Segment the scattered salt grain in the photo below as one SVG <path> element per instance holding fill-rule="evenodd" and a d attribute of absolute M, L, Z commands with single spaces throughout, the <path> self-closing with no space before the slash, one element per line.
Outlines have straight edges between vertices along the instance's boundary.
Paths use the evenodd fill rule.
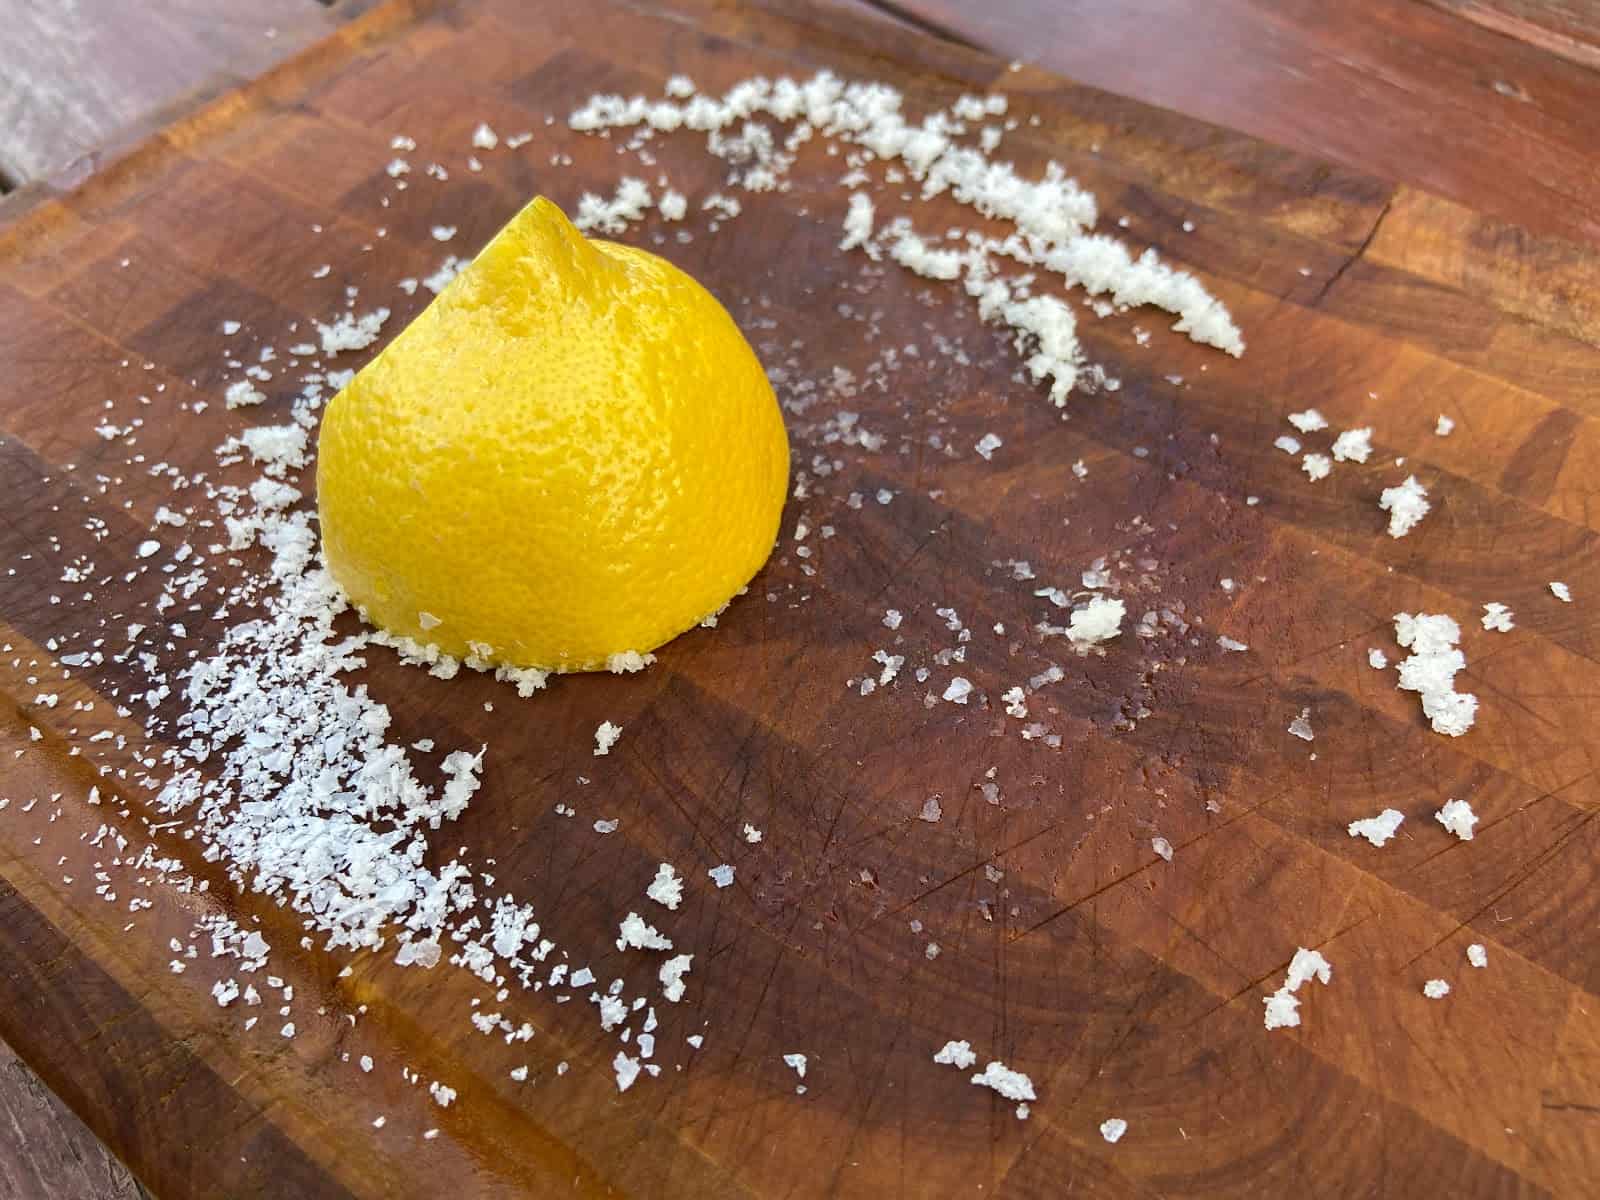
<path fill-rule="evenodd" d="M 1174 849 L 1169 840 L 1163 837 L 1158 836 L 1151 839 L 1151 845 L 1154 852 L 1166 862 L 1171 863 L 1174 857 Z"/>
<path fill-rule="evenodd" d="M 1073 612 L 1069 619 L 1067 636 L 1074 645 L 1081 649 L 1111 640 L 1119 635 L 1121 623 L 1125 614 L 1125 605 L 1122 600 L 1097 595 L 1092 597 L 1086 606 Z"/>
<path fill-rule="evenodd" d="M 878 252 L 868 244 L 872 236 L 874 217 L 874 207 L 870 198 L 862 193 L 854 193 L 849 197 L 848 208 L 844 223 L 844 237 L 839 244 L 840 251 L 847 251 L 857 246 L 863 246 L 872 257 L 878 257 Z"/>
<path fill-rule="evenodd" d="M 1003 445 L 1002 439 L 991 432 L 985 434 L 975 445 L 976 452 L 987 461 L 992 459 L 993 453 Z"/>
<path fill-rule="evenodd" d="M 1298 439 L 1289 435 L 1280 435 L 1274 441 L 1274 447 L 1290 455 L 1301 453 L 1302 446 Z"/>
<path fill-rule="evenodd" d="M 684 881 L 669 863 L 661 863 L 654 878 L 647 888 L 647 897 L 671 910 L 676 910 L 681 902 L 683 893 Z"/>
<path fill-rule="evenodd" d="M 1319 952 L 1302 947 L 1296 950 L 1287 970 L 1284 984 L 1273 994 L 1262 998 L 1265 1008 L 1265 1027 L 1268 1031 L 1278 1028 L 1299 1026 L 1301 1022 L 1298 1013 L 1299 999 L 1293 994 L 1305 983 L 1314 978 L 1328 986 L 1331 982 L 1331 964 Z"/>
<path fill-rule="evenodd" d="M 1368 665 L 1373 669 L 1381 670 L 1387 667 L 1388 663 L 1387 655 L 1382 649 L 1374 647 L 1368 649 Z"/>
<path fill-rule="evenodd" d="M 594 756 L 604 756 L 608 754 L 619 738 L 623 728 L 609 721 L 603 721 L 597 728 L 594 735 L 595 743 Z"/>
<path fill-rule="evenodd" d="M 1455 692 L 1454 677 L 1467 664 L 1459 648 L 1460 630 L 1455 621 L 1446 615 L 1397 613 L 1395 617 L 1396 638 L 1400 645 L 1413 653 L 1399 664 L 1398 688 L 1419 692 L 1423 709 L 1434 731 L 1449 736 L 1461 736 L 1473 725 L 1478 699 L 1473 694 Z"/>
<path fill-rule="evenodd" d="M 457 231 L 457 226 L 435 225 L 430 228 L 430 233 L 433 239 L 437 241 L 444 242 L 451 240 L 455 235 Z"/>
<path fill-rule="evenodd" d="M 732 865 L 722 864 L 709 870 L 708 875 L 719 889 L 729 887 L 734 882 L 735 869 Z"/>
<path fill-rule="evenodd" d="M 671 221 L 681 221 L 687 213 L 687 201 L 685 196 L 681 193 L 671 189 L 667 189 L 660 198 L 657 205 L 658 211 L 664 220 Z"/>
<path fill-rule="evenodd" d="M 1248 644 L 1224 635 L 1217 638 L 1217 643 L 1224 651 L 1235 652 L 1243 652 L 1249 649 Z"/>
<path fill-rule="evenodd" d="M 1298 716 L 1292 720 L 1287 729 L 1290 734 L 1302 740 L 1309 742 L 1314 740 L 1315 735 L 1314 730 L 1309 720 L 1310 708 L 1303 708 Z"/>
<path fill-rule="evenodd" d="M 619 827 L 620 822 L 616 819 L 601 819 L 594 822 L 593 828 L 596 833 L 603 835 L 607 835 L 616 831 Z"/>
<path fill-rule="evenodd" d="M 807 1067 L 807 1055 L 799 1053 L 789 1053 L 782 1056 L 784 1063 L 795 1071 L 800 1078 L 805 1078 Z"/>
<path fill-rule="evenodd" d="M 224 392 L 225 406 L 230 410 L 248 406 L 259 405 L 265 401 L 266 396 L 247 379 L 235 381 Z"/>
<path fill-rule="evenodd" d="M 423 278 L 421 282 L 423 287 L 435 294 L 441 293 L 467 265 L 467 261 L 450 254 L 433 273 Z"/>
<path fill-rule="evenodd" d="M 882 619 L 882 623 L 888 628 L 892 630 L 898 629 L 902 621 L 902 615 L 899 610 L 893 609 L 887 609 Z"/>
<path fill-rule="evenodd" d="M 936 1064 L 951 1065 L 964 1070 L 976 1064 L 976 1056 L 967 1040 L 950 1040 L 934 1054 L 933 1060 Z"/>
<path fill-rule="evenodd" d="M 925 801 L 919 814 L 919 820 L 930 823 L 936 823 L 942 818 L 942 810 L 939 797 L 935 795 L 930 797 Z"/>
<path fill-rule="evenodd" d="M 630 912 L 620 924 L 616 946 L 618 950 L 634 949 L 649 950 L 673 950 L 673 943 L 636 913 Z"/>
<path fill-rule="evenodd" d="M 1469 841 L 1474 839 L 1474 827 L 1479 820 L 1467 801 L 1451 798 L 1435 815 L 1437 821 L 1462 841 Z"/>
<path fill-rule="evenodd" d="M 1341 432 L 1335 440 L 1331 448 L 1333 458 L 1337 461 L 1353 461 L 1363 464 L 1367 461 L 1372 451 L 1371 441 L 1372 427 L 1364 427 Z"/>
<path fill-rule="evenodd" d="M 639 1060 L 619 1050 L 612 1063 L 614 1069 L 617 1088 L 619 1092 L 625 1092 L 637 1079 L 641 1071 Z"/>
<path fill-rule="evenodd" d="M 1570 603 L 1572 599 L 1569 587 L 1566 583 L 1558 581 L 1551 581 L 1548 586 L 1553 595 L 1563 602 Z"/>
<path fill-rule="evenodd" d="M 950 682 L 943 694 L 942 698 L 946 701 L 958 704 L 966 704 L 974 687 L 969 680 L 961 676 L 954 676 Z"/>
<path fill-rule="evenodd" d="M 1379 501 L 1379 508 L 1390 513 L 1387 533 L 1393 538 L 1405 537 L 1427 514 L 1431 509 L 1427 491 L 1413 476 L 1409 476 L 1402 484 L 1382 490 Z"/>
<path fill-rule="evenodd" d="M 1472 943 L 1467 947 L 1466 955 L 1470 965 L 1476 968 L 1485 968 L 1489 962 L 1485 947 L 1479 943 Z"/>
<path fill-rule="evenodd" d="M 141 542 L 137 549 L 136 554 L 138 558 L 143 559 L 149 558 L 158 553 L 161 549 L 161 542 L 152 539 Z"/>
<path fill-rule="evenodd" d="M 1102 1122 L 1099 1128 L 1101 1135 L 1107 1143 L 1116 1144 L 1125 1133 L 1128 1127 L 1127 1122 L 1120 1118 L 1113 1117 Z"/>
<path fill-rule="evenodd" d="M 351 312 L 341 314 L 337 320 L 331 324 L 317 323 L 321 349 L 326 355 L 334 355 L 347 351 L 361 350 L 376 341 L 383 325 L 390 315 L 390 309 L 381 307 L 359 317 Z"/>
<path fill-rule="evenodd" d="M 1513 613 L 1506 605 L 1496 602 L 1489 602 L 1484 605 L 1485 613 L 1481 620 L 1483 629 L 1491 631 L 1509 632 L 1514 628 Z"/>
<path fill-rule="evenodd" d="M 1436 1000 L 1441 999 L 1448 995 L 1451 989 L 1449 983 L 1442 979 L 1430 979 L 1423 986 L 1423 993 L 1427 998 Z"/>
<path fill-rule="evenodd" d="M 658 977 L 663 989 L 664 999 L 675 1003 L 681 1001 L 686 989 L 684 978 L 690 971 L 693 958 L 692 954 L 681 954 L 667 960 L 659 969 Z"/>
<path fill-rule="evenodd" d="M 1331 472 L 1332 463 L 1328 456 L 1318 453 L 1307 453 L 1302 459 L 1302 469 L 1311 481 L 1319 481 L 1327 477 Z"/>
<path fill-rule="evenodd" d="M 971 1076 L 971 1084 L 990 1088 L 1005 1098 L 1014 1101 L 1033 1101 L 1037 1098 L 1031 1079 L 1025 1074 L 1012 1070 L 1001 1061 L 990 1061 L 983 1072 Z"/>
<path fill-rule="evenodd" d="M 642 654 L 636 651 L 625 651 L 609 655 L 606 664 L 607 670 L 614 674 L 636 673 L 643 670 L 657 660 L 651 652 Z"/>
<path fill-rule="evenodd" d="M 1287 419 L 1300 433 L 1308 433 L 1323 430 L 1328 427 L 1328 422 L 1316 408 L 1309 408 L 1305 411 L 1288 414 Z"/>
<path fill-rule="evenodd" d="M 577 214 L 573 220 L 574 227 L 587 233 L 599 232 L 613 235 L 624 233 L 629 223 L 641 220 L 652 203 L 652 195 L 647 185 L 637 178 L 624 177 L 619 184 L 613 198 L 609 201 L 593 193 L 586 192 L 580 197 Z"/>
<path fill-rule="evenodd" d="M 473 131 L 471 139 L 472 146 L 477 149 L 492 150 L 498 146 L 499 140 L 498 136 L 492 128 L 486 123 L 479 123 Z"/>
<path fill-rule="evenodd" d="M 1435 435 L 1441 437 L 1448 436 L 1453 430 L 1455 426 L 1455 421 L 1446 415 L 1441 414 L 1437 419 L 1436 425 L 1434 431 Z"/>
<path fill-rule="evenodd" d="M 756 844 L 761 842 L 763 837 L 762 831 L 748 823 L 744 823 L 742 834 L 745 841 L 749 844 Z"/>
<path fill-rule="evenodd" d="M 1374 847 L 1380 847 L 1393 837 L 1404 819 L 1403 813 L 1391 808 L 1386 808 L 1378 816 L 1356 820 L 1350 823 L 1347 828 L 1350 837 L 1365 837 Z"/>

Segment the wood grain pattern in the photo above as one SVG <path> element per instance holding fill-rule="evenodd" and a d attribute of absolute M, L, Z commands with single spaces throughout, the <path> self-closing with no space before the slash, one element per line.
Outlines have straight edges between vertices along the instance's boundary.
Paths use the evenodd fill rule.
<path fill-rule="evenodd" d="M 1507 37 L 1523 41 L 1546 52 L 1590 68 L 1600 67 L 1600 11 L 1584 0 L 1428 0 L 1468 21 Z"/>
<path fill-rule="evenodd" d="M 1001 4 L 969 4 L 961 0 L 916 0 L 910 7 L 933 28 L 1006 58 L 1016 57 L 1075 79 L 1418 187 L 1524 228 L 1571 239 L 1600 241 L 1600 184 L 1594 171 L 1593 70 L 1556 57 L 1542 44 L 1528 44 L 1429 4 L 1363 0 L 1330 5 L 1313 0 L 1225 0 L 1199 5 L 1176 0 L 1022 0 Z M 1485 4 L 1474 9 L 1508 11 L 1515 6 Z"/>
<path fill-rule="evenodd" d="M 60 0 L 47 4 L 7 0 L 0 2 L 0 132 L 0 175 L 12 186 L 61 171 L 76 160 L 95 153 L 118 132 L 170 106 L 195 89 L 208 89 L 214 94 L 242 82 L 326 33 L 332 24 L 326 8 L 314 0 L 253 0 L 249 3 L 181 0 L 132 5 L 118 0 Z M 84 172 L 94 168 L 92 156 Z"/>
<path fill-rule="evenodd" d="M 122 1164 L 107 1152 L 103 1145 L 9 1048 L 0 1044 L 0 1136 L 6 1149 L 0 1155 L 0 1194 L 17 1197 L 35 1197 L 47 1200 L 59 1197 L 81 1200 L 148 1200 L 149 1196 Z"/>
<path fill-rule="evenodd" d="M 1 1034 L 158 1196 L 879 1195 L 1159 1196 L 1356 1195 L 1584 1195 L 1600 1166 L 1592 1114 L 1600 1104 L 1600 934 L 1593 883 L 1600 784 L 1591 755 L 1600 571 L 1593 506 L 1600 343 L 1584 294 L 1591 254 L 1471 209 L 966 50 L 814 7 L 485 2 L 382 5 L 314 51 L 181 123 L 72 194 L 42 201 L 0 231 L 0 488 L 13 499 L 0 526 L 0 710 Z M 691 880 L 669 932 L 698 958 L 684 1005 L 661 1005 L 661 1076 L 618 1096 L 590 1005 L 482 986 L 465 972 L 303 949 L 293 913 L 235 887 L 116 773 L 145 738 L 109 697 L 135 677 L 112 660 L 58 684 L 48 641 L 155 594 L 133 551 L 170 490 L 153 460 L 209 471 L 227 433 L 288 411 L 287 380 L 259 414 L 224 410 L 221 318 L 243 321 L 249 346 L 340 309 L 347 284 L 408 318 L 425 301 L 392 286 L 439 264 L 434 223 L 476 246 L 537 190 L 569 206 L 621 173 L 617 142 L 574 135 L 559 119 L 594 90 L 652 88 L 680 70 L 707 86 L 823 67 L 904 87 L 912 104 L 1002 86 L 1026 122 L 1006 142 L 1021 170 L 1061 161 L 1141 243 L 1198 272 L 1230 306 L 1251 344 L 1241 363 L 1190 346 L 1142 312 L 1084 325 L 1086 348 L 1124 381 L 1117 395 L 1076 398 L 1069 421 L 1016 379 L 1013 348 L 952 292 L 836 252 L 844 200 L 825 161 L 801 157 L 791 194 L 748 198 L 742 217 L 682 244 L 654 221 L 635 232 L 707 281 L 787 379 L 819 381 L 814 407 L 791 421 L 797 465 L 840 459 L 784 517 L 837 531 L 802 559 L 790 539 L 717 628 L 685 635 L 641 676 L 567 679 L 528 703 L 479 676 L 441 683 L 374 655 L 360 678 L 391 707 L 395 738 L 490 748 L 483 791 L 434 847 L 487 860 L 578 963 L 640 991 L 652 968 L 609 947 L 662 860 Z M 1484 715 L 1465 739 L 1440 739 L 1365 656 L 1400 609 L 1456 613 Z M 1079 660 L 1035 639 L 1042 582 L 1067 586 L 1101 554 L 1128 561 L 1132 607 L 1181 605 L 1192 627 Z M 210 910 L 257 925 L 294 996 L 291 1040 L 272 1001 L 254 1031 L 207 994 L 223 964 L 168 965 Z M 1285 413 L 1314 404 L 1339 428 L 1373 423 L 1380 453 L 1314 486 L 1271 444 Z M 1029 1121 L 929 1059 L 948 1037 L 1030 1072 L 1041 1093 Z M 1265 1033 L 1261 1005 L 1298 944 L 1324 949 L 1335 980 L 1307 997 L 1302 1028 Z M 934 608 L 950 606 L 974 632 L 961 669 L 979 690 L 971 705 L 927 704 L 910 670 L 954 642 Z M 1386 538 L 1374 502 L 1403 455 L 1440 507 L 1404 542 Z M 107 821 L 176 865 L 144 885 L 85 845 Z M 1023 741 L 997 698 L 1051 662 L 1066 674 L 1029 702 L 1063 742 Z M 723 185 L 723 164 L 660 138 L 657 167 L 693 197 Z M 397 189 L 382 168 L 401 132 L 452 175 Z M 880 454 L 829 446 L 822 420 L 846 406 L 887 440 Z M 1401 837 L 1381 851 L 1347 837 L 1344 824 L 1388 805 L 1409 815 Z M 61 584 L 59 565 L 82 552 L 121 586 L 86 605 Z M 1483 821 L 1472 844 L 1451 842 L 1430 817 L 1445 796 L 1469 797 Z M 140 393 L 152 398 L 137 446 L 96 436 L 108 398 L 126 415 Z M 908 655 L 908 674 L 869 697 L 850 687 L 882 647 Z M 524 1047 L 477 1034 L 474 1000 L 539 1028 Z M 463 169 L 477 121 L 536 138 Z M 1480 632 L 1474 615 L 1492 598 L 1517 610 L 1514 634 Z M 625 727 L 610 757 L 588 753 L 601 719 Z M 1284 729 L 1307 706 L 1318 732 L 1309 747 Z M 222 627 L 198 613 L 186 632 L 202 650 Z M 840 395 L 834 367 L 883 384 Z M 803 1097 L 781 1054 L 810 1054 Z M 990 462 L 966 449 L 991 430 L 1005 442 Z M 706 869 L 736 863 L 734 887 L 710 888 Z M 1488 970 L 1463 966 L 1468 941 L 1489 946 Z M 1097 1133 L 1112 1114 L 1131 1124 L 1115 1147 Z M 1446 1003 L 1420 995 L 1434 975 L 1457 987 Z M 449 1109 L 427 1099 L 435 1078 L 459 1090 Z M 96 868 L 114 878 L 118 904 L 94 894 Z M 885 368 L 886 344 L 923 348 Z"/>

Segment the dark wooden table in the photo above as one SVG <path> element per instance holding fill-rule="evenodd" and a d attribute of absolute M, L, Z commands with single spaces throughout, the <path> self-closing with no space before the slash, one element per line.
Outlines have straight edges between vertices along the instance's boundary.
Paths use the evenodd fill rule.
<path fill-rule="evenodd" d="M 1417 186 L 1536 232 L 1600 244 L 1600 7 L 1582 0 L 1216 0 L 1200 5 L 1181 0 L 836 0 L 837 4 L 1232 128 L 1329 160 Z M 257 75 L 367 7 L 361 0 L 325 5 L 308 0 L 162 0 L 147 6 L 115 0 L 69 0 L 49 5 L 0 0 L 0 48 L 9 67 L 0 78 L 0 193 L 0 223 L 40 193 L 72 186 L 94 173 L 111 153 L 204 98 Z M 0 1195 L 23 1197 L 128 1197 L 148 1194 L 9 1050 L 0 1048 Z"/>

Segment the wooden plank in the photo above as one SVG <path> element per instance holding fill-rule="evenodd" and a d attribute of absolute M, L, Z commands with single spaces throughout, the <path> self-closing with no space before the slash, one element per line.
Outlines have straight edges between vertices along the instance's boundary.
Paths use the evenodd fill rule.
<path fill-rule="evenodd" d="M 1444 1177 L 1461 1196 L 1579 1194 L 1593 1176 L 1600 930 L 1593 879 L 1600 784 L 1589 748 L 1600 641 L 1600 518 L 1585 501 L 1600 442 L 1592 310 L 1561 300 L 1595 269 L 1587 254 L 1381 181 L 917 35 L 803 7 L 495 2 L 390 6 L 0 230 L 0 490 L 15 498 L 1 527 L 0 627 L 0 909 L 0 1033 L 159 1194 L 434 1195 L 968 1195 L 1342 1195 L 1422 1192 Z M 163 583 L 135 550 L 176 494 L 156 460 L 237 485 L 251 473 L 217 465 L 213 448 L 249 424 L 280 420 L 298 380 L 284 345 L 355 297 L 406 319 L 428 299 L 396 286 L 489 234 L 532 193 L 608 192 L 635 159 L 566 128 L 563 115 L 595 89 L 654 90 L 678 70 L 708 86 L 823 67 L 905 88 L 909 110 L 995 85 L 1013 92 L 1006 155 L 1031 174 L 1055 158 L 1100 195 L 1105 225 L 1197 272 L 1243 323 L 1251 348 L 1237 364 L 1168 334 L 1145 312 L 1083 322 L 1085 348 L 1123 381 L 1117 394 L 1075 398 L 1069 421 L 1018 378 L 1014 348 L 948 289 L 836 251 L 844 201 L 820 152 L 795 164 L 793 193 L 753 195 L 713 239 L 702 219 L 630 230 L 704 278 L 789 382 L 817 381 L 790 423 L 798 465 L 825 464 L 783 518 L 816 528 L 803 559 L 790 539 L 717 629 L 679 638 L 642 676 L 565 679 L 525 704 L 488 678 L 429 679 L 374 651 L 360 680 L 388 705 L 395 739 L 489 748 L 483 788 L 428 853 L 494 861 L 495 885 L 531 902 L 568 962 L 647 990 L 653 966 L 612 950 L 617 922 L 664 860 L 691 880 L 669 932 L 699 956 L 684 1005 L 659 1004 L 658 1078 L 618 1095 L 592 1005 L 461 972 L 302 945 L 297 915 L 230 879 L 137 780 L 178 743 L 119 710 L 142 670 L 115 655 L 61 679 L 49 644 L 102 619 L 111 652 Z M 1400 609 L 1460 615 L 1481 722 L 1465 739 L 1441 739 L 1365 656 Z M 1079 659 L 1034 638 L 1040 582 L 1066 582 L 1108 551 L 1129 556 L 1134 607 L 1180 606 L 1192 628 Z M 1338 427 L 1376 426 L 1374 461 L 1312 485 L 1271 443 L 1285 413 L 1315 403 Z M 219 1008 L 208 988 L 240 968 L 213 958 L 197 920 L 221 913 L 260 930 L 273 947 L 266 1004 Z M 952 1036 L 1031 1073 L 1041 1093 L 1028 1122 L 929 1059 Z M 1297 944 L 1325 949 L 1335 981 L 1307 995 L 1303 1028 L 1266 1033 L 1260 1006 Z M 1387 539 L 1373 500 L 1403 455 L 1440 506 L 1408 540 Z M 688 133 L 650 141 L 651 165 L 694 198 L 727 184 Z M 1029 699 L 1063 744 L 1021 738 L 995 698 L 1049 661 L 1066 676 Z M 973 705 L 925 703 L 951 635 L 935 605 L 961 612 Z M 218 403 L 223 382 L 267 344 L 279 348 L 264 408 L 238 414 Z M 1392 804 L 1409 815 L 1399 840 L 1380 851 L 1346 835 L 1346 822 Z M 1470 797 L 1484 820 L 1473 844 L 1450 842 L 1430 813 L 1450 795 Z M 886 442 L 882 452 L 829 441 L 823 418 L 846 406 Z M 848 684 L 896 644 L 908 669 L 869 697 Z M 481 1035 L 467 1018 L 492 1011 L 538 1027 L 525 1045 Z M 478 120 L 535 137 L 465 163 Z M 1478 630 L 1472 616 L 1491 597 L 1517 609 L 1512 635 Z M 206 652 L 223 627 L 199 610 L 172 643 Z M 398 134 L 418 142 L 403 192 L 385 169 Z M 219 584 L 261 567 L 212 553 L 194 536 Z M 626 729 L 610 757 L 588 753 L 601 718 Z M 147 846 L 174 864 L 142 881 L 127 866 Z M 126 852 L 86 848 L 109 822 L 131 839 Z M 1303 706 L 1314 710 L 1313 745 L 1284 732 Z M 139 415 L 134 445 L 94 429 Z M 805 1096 L 780 1055 L 810 1053 Z M 1462 966 L 1468 941 L 1489 945 L 1488 971 Z M 719 861 L 739 864 L 732 888 L 703 882 Z M 1448 1003 L 1420 995 L 1434 975 L 1457 984 Z M 1114 1148 L 1097 1131 L 1111 1114 L 1131 1122 Z M 991 430 L 1004 440 L 991 461 L 966 450 Z M 1559 571 L 1579 600 L 1563 606 L 1544 587 Z M 91 582 L 62 580 L 78 554 L 95 561 Z M 426 1094 L 435 1079 L 459 1091 L 447 1109 Z M 1448 440 L 1430 432 L 1438 410 L 1459 418 Z"/>
<path fill-rule="evenodd" d="M 249 78 L 327 33 L 333 24 L 327 9 L 315 0 L 266 0 L 256 3 L 167 0 L 152 4 L 130 4 L 114 0 L 67 0 L 46 4 L 0 0 L 0 61 L 7 65 L 0 77 L 0 175 L 11 186 L 51 175 L 96 150 L 118 133 L 198 90 L 216 93 Z"/>
<path fill-rule="evenodd" d="M 1600 12 L 1584 0 L 1428 0 L 1468 21 L 1507 37 L 1523 41 L 1546 52 L 1590 68 L 1600 67 Z"/>
<path fill-rule="evenodd" d="M 1425 4 L 1362 0 L 1330 5 L 1311 0 L 1226 0 L 1200 5 L 1174 0 L 1023 0 L 1004 4 L 969 4 L 959 0 L 909 0 L 901 6 L 949 35 L 1007 58 L 1017 58 L 1082 82 L 1243 131 L 1269 141 L 1426 189 L 1487 215 L 1536 231 L 1593 242 L 1600 239 L 1600 182 L 1591 166 L 1597 153 L 1593 73 L 1587 68 Z"/>
<path fill-rule="evenodd" d="M 84 1200 L 150 1200 L 149 1194 L 52 1091 L 6 1046 L 0 1043 L 0 1191 L 9 1196 L 54 1200 L 75 1197 Z"/>

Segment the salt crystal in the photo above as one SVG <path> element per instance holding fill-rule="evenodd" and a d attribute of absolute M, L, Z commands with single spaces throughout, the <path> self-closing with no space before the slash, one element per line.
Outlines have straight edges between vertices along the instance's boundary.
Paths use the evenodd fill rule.
<path fill-rule="evenodd" d="M 595 731 L 595 748 L 593 752 L 594 756 L 606 756 L 617 741 L 623 728 L 609 721 L 603 721 Z"/>
<path fill-rule="evenodd" d="M 1294 736 L 1308 742 L 1314 740 L 1315 734 L 1309 720 L 1310 708 L 1303 708 L 1298 716 L 1289 724 L 1287 731 Z"/>
<path fill-rule="evenodd" d="M 990 1061 L 983 1072 L 971 1076 L 971 1083 L 992 1089 L 1006 1099 L 1014 1101 L 1032 1101 L 1037 1099 L 1031 1079 L 1025 1074 L 1012 1070 L 1001 1061 Z"/>
<path fill-rule="evenodd" d="M 1467 801 L 1451 798 L 1435 815 L 1437 821 L 1462 841 L 1469 841 L 1474 839 L 1474 827 L 1479 820 Z"/>
<path fill-rule="evenodd" d="M 661 863 L 654 878 L 647 889 L 647 897 L 671 910 L 677 910 L 682 899 L 684 881 L 669 863 Z"/>
<path fill-rule="evenodd" d="M 1372 451 L 1371 441 L 1372 427 L 1364 427 L 1341 432 L 1332 445 L 1332 456 L 1337 461 L 1353 461 L 1365 464 Z"/>
<path fill-rule="evenodd" d="M 1489 602 L 1484 605 L 1485 613 L 1481 620 L 1482 626 L 1485 630 L 1504 632 L 1509 632 L 1514 628 L 1513 613 L 1506 605 L 1496 602 Z"/>
<path fill-rule="evenodd" d="M 1392 808 L 1386 808 L 1378 816 L 1356 820 L 1350 823 L 1346 829 L 1350 837 L 1365 837 L 1374 847 L 1381 847 L 1394 836 L 1404 818 L 1402 813 Z"/>
<path fill-rule="evenodd" d="M 1411 475 L 1399 485 L 1384 489 L 1380 495 L 1379 508 L 1389 512 L 1388 534 L 1393 538 L 1399 538 L 1407 535 L 1432 508 L 1427 498 L 1427 490 Z"/>

